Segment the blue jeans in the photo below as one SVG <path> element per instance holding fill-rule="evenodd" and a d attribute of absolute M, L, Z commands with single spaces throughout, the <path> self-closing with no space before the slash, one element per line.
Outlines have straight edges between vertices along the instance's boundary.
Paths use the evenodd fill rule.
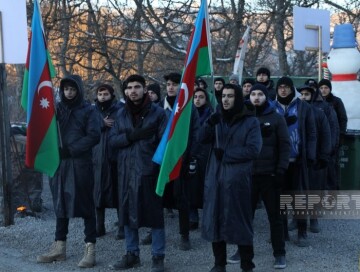
<path fill-rule="evenodd" d="M 165 254 L 165 230 L 164 228 L 160 229 L 156 229 L 152 228 L 151 230 L 152 238 L 152 255 L 155 256 L 164 256 Z M 139 255 L 140 250 L 139 247 L 139 240 L 138 229 L 133 229 L 126 225 L 124 227 L 126 246 L 126 251 L 129 252 L 136 254 L 134 255 Z"/>

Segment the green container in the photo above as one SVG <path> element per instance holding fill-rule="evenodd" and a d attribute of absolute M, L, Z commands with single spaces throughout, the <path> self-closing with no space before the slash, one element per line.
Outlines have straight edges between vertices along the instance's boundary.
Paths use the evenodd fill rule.
<path fill-rule="evenodd" d="M 345 136 L 343 145 L 340 151 L 340 173 L 341 181 L 340 190 L 360 190 L 360 130 L 348 130 Z"/>

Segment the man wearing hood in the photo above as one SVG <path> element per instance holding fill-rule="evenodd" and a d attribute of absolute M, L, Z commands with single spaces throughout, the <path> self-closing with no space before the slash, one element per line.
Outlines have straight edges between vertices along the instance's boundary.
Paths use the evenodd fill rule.
<path fill-rule="evenodd" d="M 276 94 L 276 92 L 273 86 L 274 86 L 274 82 L 270 79 L 270 71 L 269 69 L 265 67 L 262 67 L 258 69 L 256 73 L 256 83 L 258 83 L 264 85 L 267 89 L 269 94 L 269 98 L 272 100 L 275 100 Z"/>
<path fill-rule="evenodd" d="M 214 88 L 216 100 L 218 104 L 221 104 L 221 93 L 222 89 L 225 84 L 225 80 L 223 78 L 219 77 L 218 77 L 214 79 Z"/>
<path fill-rule="evenodd" d="M 270 224 L 271 240 L 275 260 L 273 265 L 275 269 L 283 269 L 286 267 L 285 250 L 285 244 L 282 217 L 281 219 L 279 205 L 280 194 L 283 184 L 283 178 L 289 164 L 290 146 L 290 141 L 286 123 L 283 116 L 277 113 L 272 102 L 269 101 L 267 88 L 261 84 L 256 84 L 251 87 L 249 95 L 251 104 L 256 108 L 256 116 L 259 120 L 263 144 L 258 158 L 254 160 L 252 178 L 252 206 L 254 215 L 259 197 L 263 200 Z M 240 262 L 239 252 L 235 253 Z M 235 258 L 232 255 L 232 260 Z"/>
<path fill-rule="evenodd" d="M 103 121 L 101 124 L 101 136 L 99 144 L 93 148 L 94 176 L 95 180 L 94 197 L 96 209 L 97 231 L 97 237 L 100 237 L 106 234 L 105 225 L 105 208 L 118 208 L 117 187 L 117 160 L 116 155 L 108 145 L 108 138 L 109 132 L 113 125 L 117 111 L 124 105 L 118 102 L 115 96 L 115 92 L 112 86 L 108 84 L 100 84 L 96 89 L 95 108 Z M 116 239 L 124 239 L 124 233 L 123 228 L 118 227 L 118 231 L 116 235 Z"/>
<path fill-rule="evenodd" d="M 52 192 L 56 221 L 55 241 L 51 250 L 47 253 L 38 257 L 36 262 L 45 263 L 49 263 L 66 259 L 66 243 L 70 218 L 79 217 L 83 218 L 85 227 L 84 231 L 85 237 L 85 254 L 82 260 L 78 264 L 79 267 L 87 268 L 94 267 L 95 261 L 96 224 L 94 200 L 93 196 L 94 184 L 92 157 L 92 148 L 99 142 L 100 136 L 100 118 L 91 105 L 84 100 L 84 87 L 81 77 L 77 75 L 71 75 L 61 80 L 60 85 L 60 101 L 57 105 L 57 118 L 60 130 L 60 137 L 62 145 L 59 151 L 60 155 L 60 164 L 53 178 L 50 179 L 50 188 Z"/>
<path fill-rule="evenodd" d="M 219 272 L 226 271 L 226 244 L 232 244 L 238 245 L 241 262 L 240 266 L 243 271 L 252 271 L 255 266 L 253 262 L 253 229 L 252 225 L 253 217 L 251 197 L 251 176 L 253 161 L 260 153 L 262 142 L 259 123 L 255 116 L 253 107 L 245 107 L 241 87 L 233 84 L 226 84 L 222 91 L 222 103 L 219 111 L 210 116 L 200 130 L 199 137 L 201 142 L 212 146 L 206 172 L 204 191 L 204 201 L 202 227 L 202 237 L 211 243 L 216 263 L 210 272 Z"/>
<path fill-rule="evenodd" d="M 291 150 L 289 160 L 289 166 L 285 174 L 284 186 L 284 190 L 296 193 L 297 194 L 305 194 L 309 189 L 308 169 L 315 163 L 316 157 L 316 128 L 313 113 L 310 105 L 296 97 L 295 88 L 291 79 L 284 76 L 279 79 L 277 83 L 277 95 L 275 103 L 277 112 L 284 116 L 286 121 L 290 138 Z M 297 220 L 298 234 L 298 239 L 297 243 L 299 247 L 305 247 L 310 246 L 307 239 L 306 218 L 300 218 Z M 285 239 L 290 239 L 288 238 L 287 218 L 284 222 Z"/>
<path fill-rule="evenodd" d="M 151 271 L 164 272 L 165 242 L 164 219 L 163 215 L 162 198 L 155 194 L 157 179 L 159 172 L 159 166 L 151 160 L 161 139 L 166 127 L 167 118 L 164 110 L 156 105 L 152 103 L 146 91 L 146 83 L 144 78 L 140 75 L 131 75 L 126 80 L 126 88 L 125 92 L 127 96 L 125 106 L 120 109 L 117 113 L 114 125 L 109 134 L 109 143 L 111 148 L 116 150 L 117 154 L 118 168 L 118 190 L 120 226 L 124 226 L 125 235 L 126 253 L 121 260 L 109 266 L 113 270 L 123 270 L 132 268 L 140 265 L 140 253 L 138 232 L 140 227 L 147 227 L 152 229 L 152 266 Z"/>

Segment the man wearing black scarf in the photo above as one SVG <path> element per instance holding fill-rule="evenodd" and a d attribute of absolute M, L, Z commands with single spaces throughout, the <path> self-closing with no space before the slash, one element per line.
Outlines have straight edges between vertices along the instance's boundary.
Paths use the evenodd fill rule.
<path fill-rule="evenodd" d="M 137 75 L 131 75 L 126 80 L 124 86 L 126 86 L 126 99 L 125 106 L 118 111 L 116 117 L 115 122 L 110 132 L 109 139 L 110 148 L 117 152 L 118 170 L 118 196 L 119 222 L 120 226 L 124 226 L 125 233 L 126 253 L 121 260 L 114 264 L 110 265 L 110 269 L 121 270 L 132 268 L 140 265 L 140 256 L 138 230 L 141 226 L 151 228 L 152 234 L 152 271 L 160 272 L 164 270 L 165 243 L 164 219 L 163 215 L 162 198 L 155 194 L 157 179 L 159 172 L 159 166 L 152 162 L 152 158 L 166 128 L 167 118 L 164 110 L 151 102 L 146 90 L 146 83 L 144 77 Z"/>

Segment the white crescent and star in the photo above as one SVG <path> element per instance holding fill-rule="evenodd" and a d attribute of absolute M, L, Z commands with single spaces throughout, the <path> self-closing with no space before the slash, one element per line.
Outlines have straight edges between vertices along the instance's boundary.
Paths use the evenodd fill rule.
<path fill-rule="evenodd" d="M 42 81 L 39 85 L 37 90 L 38 94 L 39 95 L 41 88 L 45 87 L 49 87 L 52 88 L 52 84 L 51 81 Z M 50 107 L 50 103 L 46 97 L 42 97 L 40 101 L 40 106 L 44 109 L 46 109 Z"/>

